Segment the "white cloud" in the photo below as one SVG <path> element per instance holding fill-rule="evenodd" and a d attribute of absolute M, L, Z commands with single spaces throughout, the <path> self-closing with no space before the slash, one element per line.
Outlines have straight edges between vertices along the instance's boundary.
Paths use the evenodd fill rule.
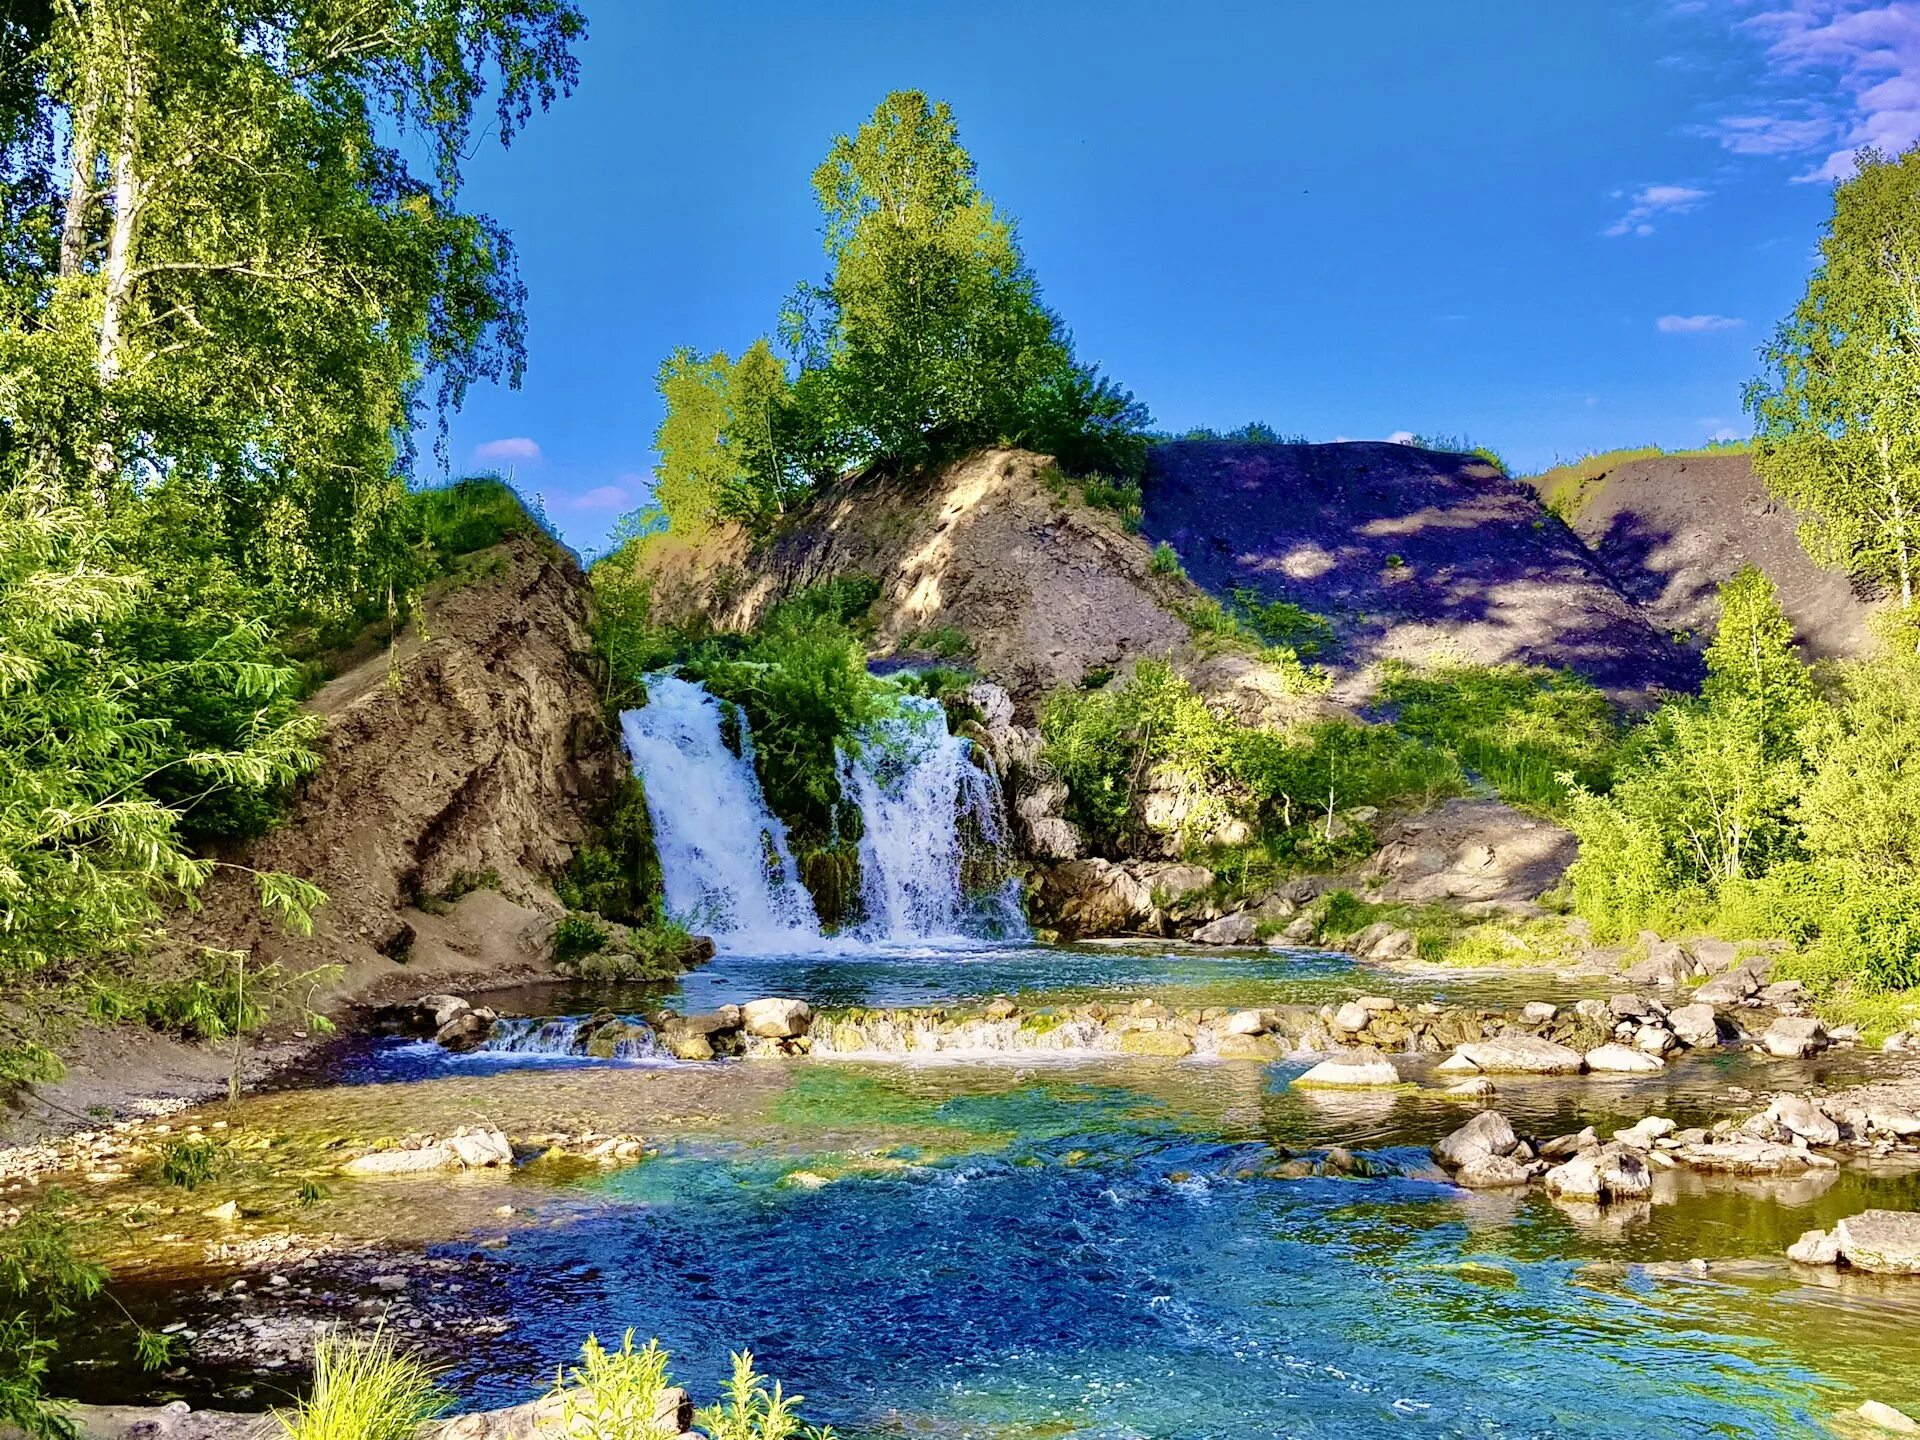
<path fill-rule="evenodd" d="M 481 460 L 510 460 L 535 462 L 542 458 L 541 449 L 535 441 L 527 437 L 506 437 L 487 441 L 475 446 L 473 453 L 475 458 Z"/>
<path fill-rule="evenodd" d="M 1746 437 L 1729 427 L 1722 426 L 1709 434 L 1707 438 L 1711 443 L 1722 443 L 1738 441 Z"/>
<path fill-rule="evenodd" d="M 1769 0 L 1768 7 L 1738 23 L 1765 43 L 1765 56 L 1776 84 L 1802 92 L 1766 113 L 1740 114 L 1722 119 L 1717 128 L 1722 145 L 1737 154 L 1808 154 L 1813 166 L 1794 179 L 1813 183 L 1842 179 L 1852 172 L 1854 152 L 1869 145 L 1894 155 L 1920 141 L 1920 0 Z"/>
<path fill-rule="evenodd" d="M 1652 184 L 1642 188 L 1633 195 L 1631 205 L 1617 220 L 1602 232 L 1605 236 L 1616 237 L 1630 234 L 1640 236 L 1653 233 L 1655 219 L 1689 212 L 1708 196 L 1708 191 L 1690 186 L 1675 184 Z"/>
<path fill-rule="evenodd" d="M 1386 438 L 1387 443 L 1410 444 L 1416 439 L 1414 432 L 1405 429 L 1392 432 Z"/>
<path fill-rule="evenodd" d="M 630 506 L 635 496 L 631 491 L 619 484 L 611 484 L 597 487 L 567 501 L 569 508 L 586 511 L 607 511 L 624 509 Z"/>
<path fill-rule="evenodd" d="M 1658 331 L 1667 334 L 1699 334 L 1721 332 L 1741 328 L 1745 322 L 1737 318 L 1711 314 L 1680 315 L 1670 314 L 1659 317 L 1655 323 Z"/>

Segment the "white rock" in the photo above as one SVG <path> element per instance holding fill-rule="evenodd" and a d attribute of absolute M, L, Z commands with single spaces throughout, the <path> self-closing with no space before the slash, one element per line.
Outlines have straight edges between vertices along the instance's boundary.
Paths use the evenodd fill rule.
<path fill-rule="evenodd" d="M 1340 1006 L 1334 1017 L 1333 1024 L 1337 1029 L 1351 1033 L 1363 1030 L 1369 1022 L 1370 1013 L 1359 1001 L 1350 1001 Z"/>
<path fill-rule="evenodd" d="M 1338 1054 L 1320 1062 L 1294 1080 L 1293 1085 L 1303 1087 L 1354 1088 L 1399 1084 L 1400 1077 L 1393 1064 L 1377 1051 L 1369 1049 Z"/>
<path fill-rule="evenodd" d="M 1443 1165 L 1456 1169 L 1475 1158 L 1491 1155 L 1503 1157 L 1512 1153 L 1520 1143 L 1505 1115 L 1491 1110 L 1480 1113 L 1433 1146 L 1432 1155 Z"/>
<path fill-rule="evenodd" d="M 1544 1183 L 1549 1193 L 1562 1198 L 1604 1203 L 1616 1200 L 1646 1198 L 1652 1191 L 1651 1173 L 1642 1154 L 1632 1146 L 1616 1143 L 1580 1153 L 1547 1174 Z"/>
<path fill-rule="evenodd" d="M 1718 1015 L 1712 1004 L 1694 1003 L 1674 1009 L 1667 1017 L 1668 1025 L 1681 1042 L 1692 1048 L 1709 1048 L 1719 1045 Z"/>
<path fill-rule="evenodd" d="M 1492 1080 L 1484 1076 L 1477 1075 L 1445 1087 L 1444 1094 L 1461 1098 L 1487 1098 L 1496 1094 L 1496 1086 Z"/>
<path fill-rule="evenodd" d="M 1616 1043 L 1611 1043 L 1587 1052 L 1585 1062 L 1589 1069 L 1596 1072 L 1628 1074 L 1651 1073 L 1665 1068 L 1665 1062 L 1657 1055 Z"/>
<path fill-rule="evenodd" d="M 762 1038 L 781 1039 L 795 1038 L 807 1034 L 812 1018 L 812 1009 L 805 1001 L 785 998 L 763 998 L 749 1002 L 742 1007 L 742 1024 L 748 1034 Z"/>
<path fill-rule="evenodd" d="M 1761 1039 L 1768 1053 L 1782 1058 L 1798 1058 L 1826 1049 L 1828 1038 L 1820 1021 L 1813 1017 L 1782 1017 L 1772 1024 Z"/>
<path fill-rule="evenodd" d="M 1850 1267 L 1872 1273 L 1906 1275 L 1920 1274 L 1920 1213 L 1885 1210 L 1869 1210 L 1838 1222 L 1831 1233 L 1841 1256 Z"/>
<path fill-rule="evenodd" d="M 1631 1127 L 1616 1131 L 1614 1136 L 1615 1140 L 1643 1150 L 1651 1148 L 1656 1141 L 1674 1133 L 1677 1128 L 1676 1122 L 1666 1117 L 1648 1116 Z"/>
<path fill-rule="evenodd" d="M 1529 1183 L 1531 1173 L 1527 1166 L 1506 1156 L 1491 1154 L 1474 1155 L 1455 1170 L 1453 1178 L 1457 1184 L 1470 1189 L 1490 1189 L 1519 1187 Z"/>
<path fill-rule="evenodd" d="M 1856 1412 L 1863 1420 L 1891 1433 L 1906 1434 L 1920 1434 L 1920 1422 L 1895 1407 L 1876 1400 L 1868 1400 L 1859 1406 Z"/>
<path fill-rule="evenodd" d="M 1559 1014 L 1559 1007 L 1549 1002 L 1537 1001 L 1528 1003 L 1522 1008 L 1521 1017 L 1527 1024 L 1542 1024 L 1554 1019 Z"/>
<path fill-rule="evenodd" d="M 1829 1146 L 1837 1143 L 1840 1137 L 1839 1127 L 1831 1118 L 1808 1098 L 1796 1095 L 1782 1095 L 1775 1098 L 1766 1112 L 1766 1118 L 1793 1134 L 1804 1138 L 1809 1145 Z"/>
<path fill-rule="evenodd" d="M 1256 942 L 1257 923 L 1253 917 L 1242 911 L 1221 917 L 1193 931 L 1191 938 L 1195 943 L 1217 946 L 1250 946 Z"/>
<path fill-rule="evenodd" d="M 1231 1035 L 1258 1035 L 1266 1033 L 1271 1027 L 1268 1012 L 1257 1010 L 1242 1010 L 1230 1013 L 1222 1023 L 1223 1033 Z"/>
<path fill-rule="evenodd" d="M 1583 1067 L 1582 1055 L 1568 1047 L 1536 1037 L 1523 1035 L 1505 1035 L 1493 1039 L 1467 1043 L 1458 1047 L 1458 1052 L 1480 1070 L 1494 1073 L 1577 1074 Z"/>
<path fill-rule="evenodd" d="M 1789 1247 L 1786 1253 L 1789 1259 L 1800 1264 L 1825 1266 L 1838 1264 L 1839 1248 L 1837 1243 L 1826 1230 L 1813 1229 L 1803 1232 L 1797 1241 Z"/>

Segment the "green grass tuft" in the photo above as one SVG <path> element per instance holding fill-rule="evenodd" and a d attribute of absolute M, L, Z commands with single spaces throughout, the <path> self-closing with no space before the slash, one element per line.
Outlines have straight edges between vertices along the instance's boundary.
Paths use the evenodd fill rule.
<path fill-rule="evenodd" d="M 286 1440 L 413 1440 L 420 1427 L 447 1411 L 453 1398 L 436 1383 L 435 1369 L 399 1348 L 394 1339 L 381 1331 L 365 1339 L 328 1331 L 315 1341 L 314 1382 L 310 1395 L 292 1412 L 274 1411 Z"/>

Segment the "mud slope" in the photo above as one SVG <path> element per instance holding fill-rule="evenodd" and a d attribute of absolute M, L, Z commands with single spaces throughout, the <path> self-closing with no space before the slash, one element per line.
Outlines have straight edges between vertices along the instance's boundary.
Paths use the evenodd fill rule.
<path fill-rule="evenodd" d="M 1178 442 L 1154 449 L 1147 478 L 1144 534 L 1173 545 L 1192 577 L 1219 593 L 1240 585 L 1328 616 L 1340 635 L 1345 663 L 1359 665 L 1386 658 L 1529 662 L 1573 667 L 1616 695 L 1692 684 L 1698 662 L 1658 632 L 1561 523 L 1545 512 L 1533 492 L 1480 460 L 1383 442 L 1308 445 Z"/>
<path fill-rule="evenodd" d="M 1660 629 L 1686 634 L 1693 649 L 1704 646 L 1718 620 L 1717 587 L 1745 564 L 1756 564 L 1772 578 L 1809 658 L 1850 657 L 1865 648 L 1871 603 L 1855 594 L 1847 577 L 1816 567 L 1797 538 L 1798 516 L 1770 496 L 1744 454 L 1693 457 L 1655 456 L 1627 460 L 1576 485 L 1556 485 L 1554 471 L 1539 478 L 1545 496 L 1573 514 L 1573 527 L 1625 592 L 1637 600 Z"/>

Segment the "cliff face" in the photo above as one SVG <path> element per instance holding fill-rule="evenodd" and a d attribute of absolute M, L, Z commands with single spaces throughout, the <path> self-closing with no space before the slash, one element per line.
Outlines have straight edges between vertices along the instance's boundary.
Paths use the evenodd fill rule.
<path fill-rule="evenodd" d="M 289 872 L 316 883 L 328 896 L 310 940 L 288 936 L 261 914 L 245 876 L 223 869 L 202 893 L 202 906 L 178 928 L 190 942 L 243 950 L 296 971 L 327 963 L 345 966 L 343 991 L 359 996 L 393 985 L 418 989 L 434 977 L 498 977 L 528 967 L 541 952 L 542 920 L 559 911 L 547 883 L 587 833 L 592 814 L 616 786 L 626 766 L 617 737 L 605 721 L 591 671 L 585 581 L 572 559 L 549 546 L 515 538 L 485 556 L 475 578 L 428 601 L 392 657 L 378 653 L 323 687 L 311 704 L 327 721 L 321 769 L 308 780 L 287 822 L 264 837 L 243 859 L 251 868 Z M 419 900 L 470 887 L 486 880 L 451 907 Z"/>
<path fill-rule="evenodd" d="M 1845 575 L 1816 567 L 1798 539 L 1799 515 L 1770 495 L 1745 454 L 1684 457 L 1656 455 L 1628 460 L 1548 497 L 1572 514 L 1572 527 L 1620 587 L 1662 629 L 1684 636 L 1687 647 L 1698 650 L 1709 640 L 1718 618 L 1717 587 L 1747 563 L 1759 566 L 1778 587 L 1783 606 L 1809 658 L 1853 657 L 1867 649 L 1872 600 L 1857 593 Z"/>

